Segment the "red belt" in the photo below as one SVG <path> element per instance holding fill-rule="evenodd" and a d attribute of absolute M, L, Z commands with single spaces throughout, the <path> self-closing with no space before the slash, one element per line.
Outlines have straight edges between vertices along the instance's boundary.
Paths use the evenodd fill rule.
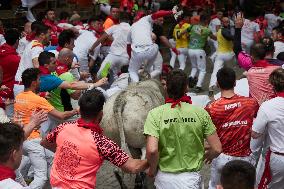
<path fill-rule="evenodd" d="M 20 81 L 15 81 L 15 84 L 19 85 L 23 85 L 24 84 Z"/>

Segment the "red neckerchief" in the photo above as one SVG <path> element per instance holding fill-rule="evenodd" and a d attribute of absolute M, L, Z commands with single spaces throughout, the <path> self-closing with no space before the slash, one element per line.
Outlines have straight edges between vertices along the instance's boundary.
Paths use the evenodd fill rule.
<path fill-rule="evenodd" d="M 43 66 L 39 66 L 39 68 L 41 75 L 49 75 L 50 73 L 50 72 L 47 68 Z"/>
<path fill-rule="evenodd" d="M 0 29 L 0 34 L 4 35 L 5 34 L 3 29 Z"/>
<path fill-rule="evenodd" d="M 31 41 L 35 39 L 35 32 L 31 32 L 29 35 L 28 33 L 26 37 L 27 41 Z"/>
<path fill-rule="evenodd" d="M 60 52 L 63 48 L 64 47 L 57 46 L 56 51 Z"/>
<path fill-rule="evenodd" d="M 253 67 L 266 67 L 271 66 L 273 65 L 269 64 L 267 60 L 260 60 L 256 61 L 253 65 Z"/>
<path fill-rule="evenodd" d="M 57 65 L 56 70 L 55 70 L 58 76 L 59 76 L 64 73 L 69 71 L 69 69 L 67 65 L 62 63 L 58 61 L 57 60 Z"/>
<path fill-rule="evenodd" d="M 0 166 L 0 181 L 11 178 L 11 179 L 15 180 L 16 179 L 16 175 L 14 171 L 14 170 L 11 169 L 11 168 L 1 165 Z"/>
<path fill-rule="evenodd" d="M 53 22 L 47 19 L 44 19 L 43 22 L 45 25 L 50 27 L 52 31 L 52 32 L 57 33 L 58 29 L 57 24 L 56 26 L 55 22 Z"/>
<path fill-rule="evenodd" d="M 175 99 L 169 98 L 167 98 L 165 102 L 166 103 L 172 103 L 171 108 L 175 108 L 177 104 L 178 105 L 181 106 L 181 104 L 179 103 L 184 102 L 191 104 L 192 104 L 191 98 L 188 96 L 184 96 L 179 99 L 173 100 Z"/>
<path fill-rule="evenodd" d="M 101 134 L 103 133 L 103 129 L 101 128 L 99 124 L 95 123 L 94 124 L 95 120 L 91 122 L 86 122 L 81 118 L 77 120 L 78 126 L 79 127 L 84 127 L 92 130 L 93 131 L 99 133 L 97 134 Z"/>
<path fill-rule="evenodd" d="M 109 19 L 108 18 L 112 20 L 114 24 L 114 25 L 119 24 L 119 20 L 112 17 L 113 16 L 109 16 L 105 19 Z"/>
<path fill-rule="evenodd" d="M 275 94 L 279 97 L 280 97 L 284 98 L 284 92 L 278 92 Z"/>
<path fill-rule="evenodd" d="M 99 28 L 98 30 L 93 27 L 94 26 L 89 25 L 89 26 L 88 30 L 92 31 L 94 34 L 96 38 L 100 38 L 102 31 L 103 33 L 103 28 Z"/>
<path fill-rule="evenodd" d="M 276 40 L 283 43 L 284 43 L 284 41 L 283 37 L 281 37 Z"/>
<path fill-rule="evenodd" d="M 268 184 L 270 183 L 272 178 L 271 174 L 270 165 L 271 152 L 270 148 L 267 152 L 267 153 L 265 157 L 265 166 L 264 171 L 259 184 L 258 187 L 258 189 L 267 189 Z"/>

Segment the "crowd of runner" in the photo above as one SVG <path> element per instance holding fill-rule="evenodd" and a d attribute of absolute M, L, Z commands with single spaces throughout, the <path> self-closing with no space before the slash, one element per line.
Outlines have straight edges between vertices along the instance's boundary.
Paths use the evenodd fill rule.
<path fill-rule="evenodd" d="M 23 31 L 6 27 L 0 22 L 0 158 L 0 189 L 40 188 L 49 187 L 57 189 L 80 188 L 96 188 L 96 175 L 105 159 L 126 172 L 135 174 L 144 171 L 155 180 L 154 184 L 157 189 L 201 188 L 205 185 L 200 172 L 206 162 L 211 166 L 209 188 L 228 189 L 281 189 L 284 185 L 284 20 L 284 13 L 284 3 L 263 8 L 262 11 L 248 11 L 249 8 L 240 9 L 209 11 L 205 8 L 189 9 L 176 6 L 171 10 L 144 9 L 141 3 L 128 5 L 127 2 L 118 7 L 100 3 L 102 13 L 83 22 L 78 13 L 61 12 L 59 20 L 54 10 L 48 8 L 43 17 L 26 22 Z M 109 138 L 104 135 L 100 125 L 103 115 L 103 105 L 111 96 L 124 90 L 133 83 L 152 78 L 161 82 L 166 92 L 165 104 L 151 110 L 148 114 L 144 127 L 146 147 L 146 160 L 134 159 Z M 213 65 L 209 86 L 204 86 L 204 81 L 211 61 Z M 168 19 L 173 26 L 167 36 L 163 24 Z M 169 63 L 165 63 L 163 48 L 167 48 L 171 57 Z M 228 64 L 234 64 L 244 71 L 241 76 Z M 205 2 L 206 6 L 214 7 L 211 1 Z M 25 11 L 24 3 L 17 11 Z M 209 92 L 205 95 L 200 95 L 205 91 Z"/>

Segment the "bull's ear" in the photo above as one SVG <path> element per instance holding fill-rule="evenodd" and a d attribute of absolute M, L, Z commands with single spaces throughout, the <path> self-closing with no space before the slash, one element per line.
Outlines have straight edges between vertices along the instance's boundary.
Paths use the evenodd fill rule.
<path fill-rule="evenodd" d="M 169 120 L 169 119 L 163 121 L 165 122 L 163 123 L 168 124 Z"/>

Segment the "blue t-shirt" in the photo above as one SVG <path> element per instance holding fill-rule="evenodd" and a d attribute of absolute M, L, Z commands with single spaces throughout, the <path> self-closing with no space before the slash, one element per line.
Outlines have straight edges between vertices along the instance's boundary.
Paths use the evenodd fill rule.
<path fill-rule="evenodd" d="M 40 77 L 40 92 L 47 92 L 52 90 L 58 88 L 58 86 L 64 81 L 54 75 L 43 75 L 41 76 Z"/>

